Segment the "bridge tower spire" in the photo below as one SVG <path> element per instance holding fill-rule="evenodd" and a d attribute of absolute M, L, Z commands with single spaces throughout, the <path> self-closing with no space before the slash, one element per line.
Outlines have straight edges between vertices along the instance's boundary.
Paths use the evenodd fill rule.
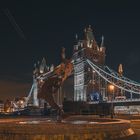
<path fill-rule="evenodd" d="M 93 30 L 91 29 L 91 25 L 89 25 L 87 29 L 86 27 L 84 31 L 85 33 L 85 40 L 91 41 L 92 40 L 96 40 L 94 39 Z"/>
<path fill-rule="evenodd" d="M 119 75 L 122 76 L 123 74 L 123 68 L 122 64 L 119 64 L 118 71 Z"/>
<path fill-rule="evenodd" d="M 61 52 L 61 57 L 62 61 L 65 60 L 66 57 L 65 52 L 65 48 L 63 46 Z"/>
<path fill-rule="evenodd" d="M 101 41 L 101 47 L 104 47 L 104 36 L 102 34 Z"/>

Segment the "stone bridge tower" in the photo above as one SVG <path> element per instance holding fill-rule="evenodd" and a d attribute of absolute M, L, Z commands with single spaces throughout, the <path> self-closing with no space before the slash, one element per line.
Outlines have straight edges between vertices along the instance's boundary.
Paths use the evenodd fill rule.
<path fill-rule="evenodd" d="M 77 43 L 74 47 L 74 57 L 73 55 L 74 61 L 74 101 L 86 101 L 86 89 L 85 85 L 86 87 L 85 82 L 85 69 L 84 54 L 84 48 L 83 50 L 82 45 L 79 41 L 78 44 Z"/>
<path fill-rule="evenodd" d="M 90 60 L 97 65 L 99 65 L 103 67 L 105 63 L 105 52 L 104 41 L 104 37 L 102 37 L 102 40 L 100 45 L 98 45 L 96 41 L 92 31 L 91 26 L 90 26 L 84 30 L 84 38 L 83 40 L 77 41 L 76 45 L 74 47 L 74 53 L 73 57 L 74 63 L 74 101 L 87 101 L 87 77 L 91 77 L 89 78 L 93 81 L 90 82 L 96 84 L 97 89 L 100 90 L 100 94 L 102 92 L 101 81 L 99 78 L 98 79 L 94 79 L 92 72 L 94 72 L 85 64 L 85 60 L 88 59 Z M 95 74 L 93 75 L 96 77 L 95 75 Z M 95 87 L 94 84 L 93 86 Z"/>

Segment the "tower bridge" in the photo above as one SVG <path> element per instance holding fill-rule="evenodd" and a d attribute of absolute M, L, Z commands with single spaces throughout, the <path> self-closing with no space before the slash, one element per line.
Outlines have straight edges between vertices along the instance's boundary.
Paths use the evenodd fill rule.
<path fill-rule="evenodd" d="M 99 46 L 96 41 L 92 30 L 90 26 L 84 30 L 84 40 L 77 40 L 74 45 L 72 58 L 70 59 L 70 63 L 72 63 L 73 67 L 68 68 L 70 73 L 64 78 L 64 84 L 66 80 L 67 82 L 66 78 L 72 77 L 73 87 L 72 85 L 73 92 L 68 95 L 72 97 L 67 97 L 66 95 L 68 91 L 64 90 L 63 84 L 58 88 L 57 94 L 54 95 L 55 101 L 58 105 L 62 105 L 62 103 L 66 98 L 68 102 L 69 101 L 78 102 L 85 102 L 88 104 L 95 104 L 104 103 L 109 104 L 113 103 L 115 105 L 140 105 L 140 84 L 124 76 L 123 75 L 123 69 L 121 63 L 117 72 L 109 68 L 105 63 L 105 58 L 106 54 L 105 51 L 106 49 L 104 45 L 104 38 L 102 35 L 102 40 Z M 33 74 L 33 84 L 29 94 L 27 98 L 27 104 L 32 101 L 32 106 L 38 106 L 39 104 L 38 100 L 37 95 L 41 87 L 45 81 L 49 80 L 49 78 L 54 76 L 62 78 L 65 72 L 63 68 L 63 73 L 61 72 L 58 73 L 59 70 L 63 65 L 65 69 L 65 64 L 63 63 L 55 67 L 53 66 L 55 65 L 47 66 L 45 59 L 43 58 L 42 62 L 37 66 L 36 64 Z M 63 47 L 61 56 L 63 61 L 66 59 L 65 53 L 65 49 Z M 53 88 L 55 87 L 50 87 Z"/>

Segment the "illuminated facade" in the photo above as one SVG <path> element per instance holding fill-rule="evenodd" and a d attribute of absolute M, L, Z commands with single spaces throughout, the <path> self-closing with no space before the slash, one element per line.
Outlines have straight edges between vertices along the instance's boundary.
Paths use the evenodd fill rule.
<path fill-rule="evenodd" d="M 74 87 L 74 93 L 73 97 L 70 98 L 74 100 L 75 101 L 87 101 L 87 93 L 89 86 L 93 90 L 95 89 L 95 85 L 92 84 L 96 84 L 96 91 L 98 86 L 98 90 L 102 91 L 101 88 L 101 84 L 100 80 L 97 76 L 97 75 L 92 73 L 92 71 L 89 66 L 88 67 L 85 63 L 85 60 L 88 59 L 92 61 L 94 63 L 101 66 L 104 66 L 105 60 L 105 54 L 104 39 L 102 36 L 102 40 L 100 45 L 98 45 L 93 34 L 91 27 L 90 26 L 84 30 L 84 39 L 82 40 L 75 39 L 77 40 L 75 45 L 74 46 L 73 61 L 74 81 L 73 85 Z M 35 69 L 33 73 L 34 75 L 32 88 L 28 97 L 30 98 L 30 103 L 31 101 L 33 106 L 37 106 L 39 105 L 37 97 L 39 87 L 37 86 L 42 85 L 39 83 L 43 80 L 37 80 L 36 78 L 41 75 L 48 72 L 53 72 L 54 70 L 54 66 L 52 65 L 51 64 L 50 68 L 46 65 L 46 61 L 44 57 L 41 63 L 39 61 L 36 66 L 35 64 Z M 55 100 L 58 104 L 62 104 L 63 100 L 63 90 L 59 91 L 57 95 L 53 95 Z M 65 59 L 65 48 L 63 48 L 62 51 L 61 55 L 62 59 L 62 63 Z M 90 82 L 86 80 L 90 80 L 92 82 Z M 90 86 L 87 85 L 90 84 Z M 100 90 L 99 88 L 100 86 Z"/>
<path fill-rule="evenodd" d="M 49 70 L 49 67 L 47 67 L 45 58 L 43 58 L 41 64 L 38 60 L 38 63 L 34 65 L 35 69 L 34 67 L 33 74 L 33 82 L 32 87 L 27 98 L 27 104 L 31 106 L 35 106 L 38 107 L 39 105 L 39 101 L 37 96 L 38 96 L 39 87 L 41 82 L 43 82 L 42 80 L 38 80 L 37 78 L 39 75 L 44 73 Z"/>
<path fill-rule="evenodd" d="M 131 95 L 131 102 L 133 93 L 139 94 L 140 88 L 139 84 L 123 76 L 123 69 L 121 64 L 119 67 L 118 73 L 114 71 L 105 65 L 105 55 L 104 38 L 102 35 L 101 43 L 97 44 L 92 30 L 90 26 L 84 30 L 84 39 L 79 41 L 77 36 L 76 39 L 76 43 L 74 47 L 73 55 L 71 59 L 66 59 L 65 52 L 65 48 L 63 48 L 61 54 L 62 62 L 58 66 L 54 67 L 54 65 L 47 67 L 45 59 L 42 60 L 42 63 L 37 63 L 34 72 L 34 78 L 33 83 L 28 99 L 30 98 L 33 106 L 39 106 L 38 98 L 46 100 L 49 105 L 60 111 L 60 106 L 62 107 L 63 103 L 75 103 L 81 104 L 84 102 L 88 102 L 88 103 L 96 101 L 100 103 L 109 102 L 121 98 L 115 97 L 124 95 L 129 92 Z M 43 84 L 45 88 L 42 91 L 42 96 L 38 96 L 41 92 L 38 93 L 39 89 L 43 89 Z M 109 85 L 113 85 L 114 89 L 109 91 L 108 88 Z M 72 109 L 72 104 L 68 105 L 71 107 Z M 124 99 L 126 100 L 126 96 Z"/>
<path fill-rule="evenodd" d="M 83 46 L 85 49 L 85 56 L 89 59 L 94 63 L 100 65 L 104 66 L 103 65 L 105 64 L 105 51 L 104 42 L 104 38 L 102 35 L 102 40 L 100 46 L 98 45 L 94 37 L 91 27 L 89 26 L 90 27 L 86 28 L 84 34 L 85 32 L 85 36 L 83 42 Z"/>
<path fill-rule="evenodd" d="M 74 64 L 74 101 L 86 101 L 86 94 L 85 79 L 85 69 L 84 65 L 85 67 L 83 55 L 83 51 L 78 52 L 78 48 L 76 51 L 76 48 L 75 49 Z M 80 47 L 82 46 L 77 45 L 74 47 Z"/>
<path fill-rule="evenodd" d="M 101 45 L 99 47 L 94 37 L 91 27 L 90 26 L 84 30 L 84 40 L 80 41 L 76 41 L 78 42 L 74 47 L 74 101 L 87 101 L 87 87 L 89 87 L 87 84 L 87 76 L 89 76 L 89 80 L 93 81 L 91 82 L 90 83 L 90 88 L 92 82 L 92 90 L 94 90 L 95 89 L 95 85 L 96 83 L 96 91 L 97 89 L 97 84 L 98 86 L 98 90 L 102 91 L 99 87 L 101 88 L 100 79 L 98 79 L 96 75 L 92 73 L 91 69 L 85 65 L 85 59 L 89 59 L 90 60 L 94 63 L 101 66 L 104 66 L 105 60 L 105 52 L 104 41 L 104 37 L 102 37 Z"/>
<path fill-rule="evenodd" d="M 39 102 L 37 97 L 38 93 L 38 84 L 37 79 L 33 78 L 33 84 L 29 94 L 27 98 L 28 105 L 34 106 L 38 107 L 36 106 L 39 106 Z"/>

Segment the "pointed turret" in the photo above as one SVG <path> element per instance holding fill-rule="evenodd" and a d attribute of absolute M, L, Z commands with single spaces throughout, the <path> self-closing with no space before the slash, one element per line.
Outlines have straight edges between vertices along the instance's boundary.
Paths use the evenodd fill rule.
<path fill-rule="evenodd" d="M 101 41 L 101 47 L 104 47 L 104 36 L 102 34 Z"/>
<path fill-rule="evenodd" d="M 37 64 L 38 67 L 40 65 L 40 61 L 38 61 Z"/>
<path fill-rule="evenodd" d="M 97 43 L 93 34 L 93 30 L 91 29 L 91 25 L 89 25 L 89 27 L 84 30 L 84 35 L 85 33 L 84 37 L 85 35 L 84 42 L 86 43 L 84 43 L 86 47 L 91 48 L 94 50 L 97 50 L 98 48 L 98 47 Z"/>
<path fill-rule="evenodd" d="M 44 57 L 43 58 L 39 68 L 41 74 L 45 72 L 46 68 L 46 61 Z"/>
<path fill-rule="evenodd" d="M 34 70 L 36 67 L 36 62 L 34 65 Z"/>
<path fill-rule="evenodd" d="M 123 68 L 122 64 L 119 64 L 118 71 L 119 75 L 122 76 L 123 74 Z"/>
<path fill-rule="evenodd" d="M 34 66 L 33 75 L 34 78 L 38 76 L 39 71 L 37 66 L 35 62 Z"/>
<path fill-rule="evenodd" d="M 73 50 L 74 52 L 78 50 L 79 49 L 78 44 L 78 36 L 79 35 L 75 34 L 75 37 Z"/>
<path fill-rule="evenodd" d="M 93 29 L 92 31 L 90 24 L 89 27 L 84 30 L 85 37 L 82 43 L 83 43 L 82 45 L 85 49 L 85 53 L 88 58 L 94 62 L 98 64 L 103 65 L 105 62 L 105 51 L 104 42 L 104 38 L 102 35 L 102 40 L 100 46 L 98 45 L 93 34 Z"/>
<path fill-rule="evenodd" d="M 92 33 L 91 25 L 89 25 L 89 27 L 84 30 L 85 34 L 85 40 L 89 40 L 88 41 L 94 40 L 93 31 Z"/>
<path fill-rule="evenodd" d="M 65 48 L 63 46 L 61 53 L 61 58 L 63 62 L 65 59 Z"/>
<path fill-rule="evenodd" d="M 54 71 L 54 67 L 53 63 L 50 67 L 50 71 L 53 72 Z"/>
<path fill-rule="evenodd" d="M 105 53 L 104 40 L 104 36 L 102 35 L 101 39 L 100 52 Z"/>
<path fill-rule="evenodd" d="M 77 42 L 78 40 L 78 34 L 75 34 L 75 38 Z"/>

